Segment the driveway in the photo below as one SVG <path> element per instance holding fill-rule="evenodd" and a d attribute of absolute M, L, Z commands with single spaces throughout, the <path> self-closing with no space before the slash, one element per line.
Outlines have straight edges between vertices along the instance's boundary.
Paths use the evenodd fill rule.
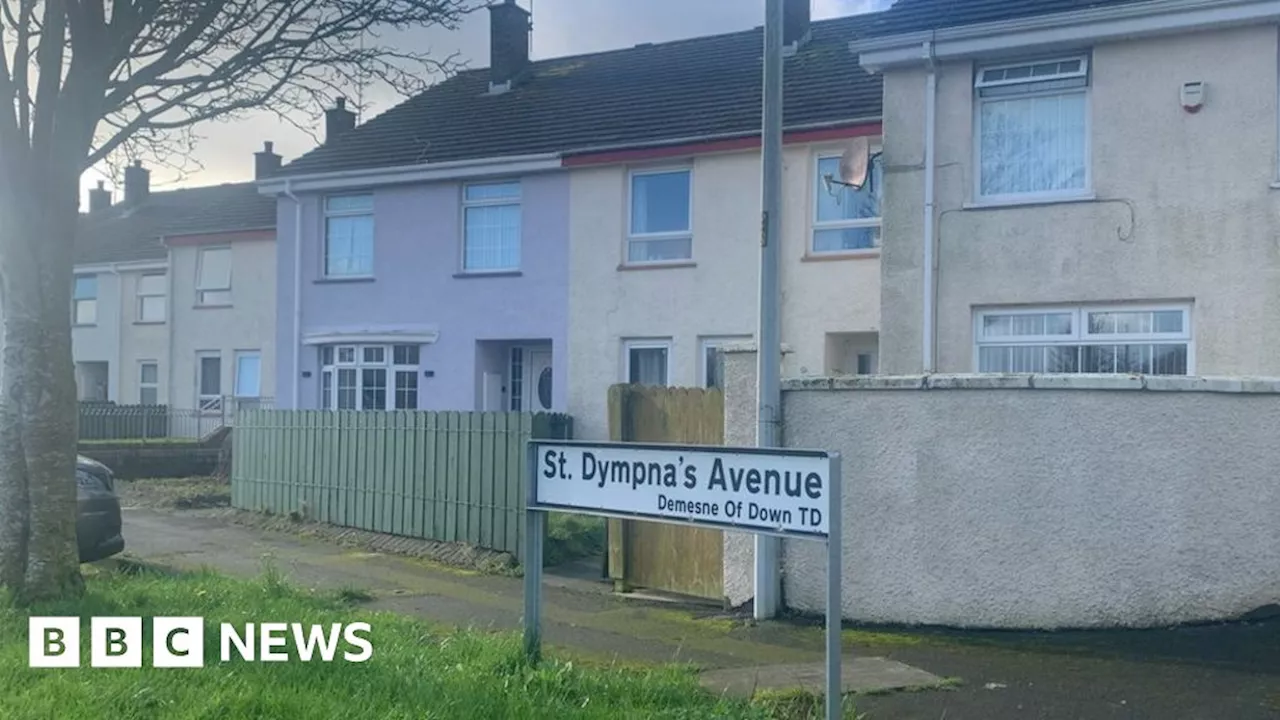
<path fill-rule="evenodd" d="M 957 681 L 950 689 L 865 696 L 856 701 L 867 720 L 995 720 L 1029 718 L 1075 720 L 1248 720 L 1280 717 L 1280 621 L 1156 631 L 1043 633 L 958 633 L 847 629 L 845 649 L 850 655 L 887 657 Z M 462 572 L 403 557 L 355 551 L 320 540 L 253 528 L 231 522 L 226 510 L 185 511 L 125 509 L 125 532 L 129 556 L 186 568 L 208 567 L 237 576 L 259 575 L 267 559 L 302 587 L 356 587 L 376 596 L 371 606 L 453 625 L 510 630 L 520 627 L 522 588 L 520 579 Z M 546 643 L 591 661 L 694 662 L 710 669 L 821 661 L 822 628 L 802 621 L 755 623 L 700 607 L 621 598 L 589 576 L 547 578 L 544 618 Z"/>

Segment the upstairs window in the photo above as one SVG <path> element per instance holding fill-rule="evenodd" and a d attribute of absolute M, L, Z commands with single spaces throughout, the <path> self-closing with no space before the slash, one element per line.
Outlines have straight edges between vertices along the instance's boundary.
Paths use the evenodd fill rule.
<path fill-rule="evenodd" d="M 979 68 L 975 79 L 977 143 L 977 197 L 981 200 L 1052 198 L 1086 193 L 1090 184 L 1087 93 L 1089 84 L 1089 65 L 1086 55 L 1016 64 L 1004 64 Z"/>
<path fill-rule="evenodd" d="M 978 313 L 976 323 L 978 373 L 1076 373 L 1185 375 L 1191 372 L 1192 340 L 1189 306 L 1134 307 L 1130 306 L 1098 307 L 1065 306 L 1059 307 L 1009 310 L 997 309 Z"/>
<path fill-rule="evenodd" d="M 636 172 L 630 176 L 630 197 L 627 263 L 646 263 L 691 260 L 692 253 L 691 170 L 676 170 Z"/>
<path fill-rule="evenodd" d="M 162 322 L 166 319 L 167 307 L 167 300 L 166 275 L 162 273 L 144 274 L 138 277 L 137 292 L 137 322 L 152 323 Z"/>
<path fill-rule="evenodd" d="M 521 232 L 521 187 L 517 182 L 466 185 L 464 192 L 464 230 L 463 271 L 474 272 L 517 270 L 520 264 Z"/>
<path fill-rule="evenodd" d="M 74 325 L 95 325 L 97 320 L 97 275 L 80 275 L 75 277 L 74 281 L 72 314 Z"/>
<path fill-rule="evenodd" d="M 816 197 L 811 252 L 815 254 L 852 252 L 874 250 L 880 246 L 880 208 L 883 176 L 881 154 L 875 153 L 871 158 L 865 183 L 858 189 L 835 182 L 828 182 L 828 178 L 839 180 L 841 156 L 819 156 L 817 160 Z"/>
<path fill-rule="evenodd" d="M 324 277 L 329 278 L 367 277 L 373 275 L 373 195 L 332 196 L 325 200 Z"/>
<path fill-rule="evenodd" d="M 197 274 L 197 304 L 203 306 L 227 306 L 232 304 L 231 286 L 232 278 L 232 252 L 230 247 L 219 247 L 215 248 L 202 248 L 199 252 Z"/>

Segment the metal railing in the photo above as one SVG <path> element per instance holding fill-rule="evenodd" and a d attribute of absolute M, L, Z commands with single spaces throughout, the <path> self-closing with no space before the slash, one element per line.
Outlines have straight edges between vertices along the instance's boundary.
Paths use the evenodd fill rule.
<path fill-rule="evenodd" d="M 273 407 L 273 398 L 241 398 L 230 396 L 201 397 L 196 408 L 185 408 L 168 405 L 123 405 L 112 402 L 81 401 L 79 405 L 79 437 L 81 441 L 136 441 L 197 440 L 206 438 L 226 427 L 234 427 L 241 410 L 269 409 Z"/>

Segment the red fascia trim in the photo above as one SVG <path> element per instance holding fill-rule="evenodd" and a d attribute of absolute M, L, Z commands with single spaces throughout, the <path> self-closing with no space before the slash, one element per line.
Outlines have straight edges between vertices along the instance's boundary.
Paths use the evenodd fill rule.
<path fill-rule="evenodd" d="M 275 241 L 275 230 L 260 230 L 258 231 L 247 231 L 169 236 L 164 239 L 166 246 L 173 247 L 224 244 L 237 242 L 256 241 Z"/>
<path fill-rule="evenodd" d="M 683 156 L 754 149 L 759 148 L 762 143 L 758 135 L 731 139 L 678 145 L 610 151 L 569 156 L 562 159 L 562 166 L 570 167 L 638 162 Z M 882 123 L 873 123 L 811 130 L 784 132 L 783 144 L 797 144 L 838 140 L 862 136 L 877 136 L 882 134 Z"/>

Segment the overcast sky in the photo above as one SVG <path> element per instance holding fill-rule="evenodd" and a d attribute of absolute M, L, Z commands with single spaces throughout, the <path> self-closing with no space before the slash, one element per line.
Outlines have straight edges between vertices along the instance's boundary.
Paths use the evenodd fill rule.
<path fill-rule="evenodd" d="M 533 5 L 532 55 L 537 59 L 623 48 L 646 42 L 657 42 L 746 29 L 763 24 L 763 0 L 518 0 L 525 9 Z M 309 150 L 315 142 L 304 133 L 264 113 L 235 123 L 210 122 L 196 129 L 201 139 L 193 157 L 204 169 L 194 169 L 183 179 L 161 168 L 152 169 L 153 190 L 252 180 L 253 154 L 269 139 L 286 162 Z M 456 51 L 472 67 L 488 66 L 488 13 L 483 10 L 470 15 L 456 32 L 430 28 L 398 36 L 396 42 L 422 43 L 434 53 L 443 56 Z M 886 8 L 891 0 L 812 0 L 815 20 Z M 394 93 L 372 90 L 366 93 L 363 121 L 390 108 L 400 100 Z M 85 175 L 85 188 L 94 184 L 101 176 L 91 172 Z"/>

